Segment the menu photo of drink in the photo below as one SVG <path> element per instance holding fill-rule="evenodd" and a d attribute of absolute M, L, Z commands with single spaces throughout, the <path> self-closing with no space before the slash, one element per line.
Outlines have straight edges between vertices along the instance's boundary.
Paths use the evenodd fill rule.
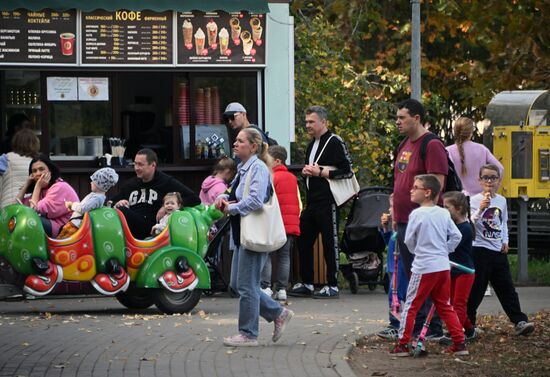
<path fill-rule="evenodd" d="M 266 14 L 253 14 L 246 12 L 227 13 L 222 11 L 212 12 L 193 11 L 189 12 L 177 13 L 177 39 L 178 43 L 177 64 L 182 65 L 196 64 L 205 65 L 265 65 L 265 50 Z"/>
<path fill-rule="evenodd" d="M 12 11 L 0 11 L 0 63 L 76 65 L 77 61 L 77 51 L 76 47 L 77 33 L 76 28 L 77 15 L 76 10 L 57 11 L 49 9 L 34 11 L 20 9 Z"/>

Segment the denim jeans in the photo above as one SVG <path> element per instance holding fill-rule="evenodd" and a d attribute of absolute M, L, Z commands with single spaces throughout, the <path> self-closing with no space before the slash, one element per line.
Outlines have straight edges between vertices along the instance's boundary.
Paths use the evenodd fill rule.
<path fill-rule="evenodd" d="M 283 309 L 279 303 L 263 293 L 260 289 L 260 280 L 261 270 L 270 254 L 251 251 L 240 246 L 233 252 L 231 274 L 231 288 L 239 293 L 239 311 L 238 328 L 240 333 L 254 339 L 258 338 L 259 326 L 259 315 L 269 322 L 274 321 L 282 312 Z"/>
<path fill-rule="evenodd" d="M 261 284 L 262 288 L 271 286 L 272 276 L 272 269 L 271 256 L 275 254 L 277 256 L 278 266 L 276 273 L 275 280 L 274 291 L 283 289 L 285 291 L 288 287 L 290 268 L 290 254 L 293 243 L 293 236 L 287 235 L 287 242 L 278 250 L 269 254 L 261 273 Z"/>

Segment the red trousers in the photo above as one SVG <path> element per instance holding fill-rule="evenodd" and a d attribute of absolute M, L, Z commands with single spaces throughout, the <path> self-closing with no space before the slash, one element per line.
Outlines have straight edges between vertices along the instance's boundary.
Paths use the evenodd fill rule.
<path fill-rule="evenodd" d="M 475 274 L 461 274 L 451 277 L 451 296 L 450 298 L 451 304 L 458 317 L 460 323 L 465 330 L 472 330 L 473 326 L 467 315 L 467 304 L 471 289 L 475 279 Z"/>
<path fill-rule="evenodd" d="M 404 345 L 410 342 L 416 316 L 422 305 L 429 295 L 440 317 L 445 323 L 455 344 L 459 344 L 464 342 L 464 335 L 461 324 L 453 308 L 449 303 L 451 280 L 449 270 L 436 272 L 424 274 L 419 274 L 413 273 L 409 282 L 406 301 L 401 317 L 402 319 L 399 331 L 399 343 Z"/>

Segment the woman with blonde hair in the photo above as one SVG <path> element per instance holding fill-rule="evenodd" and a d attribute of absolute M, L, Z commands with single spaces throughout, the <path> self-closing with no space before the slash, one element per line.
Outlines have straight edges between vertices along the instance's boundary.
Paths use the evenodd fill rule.
<path fill-rule="evenodd" d="M 232 241 L 234 245 L 231 273 L 231 288 L 240 294 L 239 303 L 238 334 L 224 339 L 224 346 L 258 346 L 259 319 L 260 315 L 269 322 L 274 322 L 273 342 L 278 342 L 288 322 L 293 317 L 293 312 L 283 307 L 260 289 L 261 271 L 270 253 L 249 250 L 240 244 L 240 217 L 248 215 L 254 211 L 261 209 L 273 193 L 270 171 L 270 157 L 268 153 L 268 144 L 264 142 L 259 131 L 253 128 L 244 128 L 238 134 L 233 147 L 235 155 L 241 161 L 237 167 L 237 175 L 233 181 L 231 187 L 231 195 L 221 194 L 215 201 L 215 206 L 230 216 Z M 245 185 L 248 185 L 248 195 L 244 195 Z"/>
<path fill-rule="evenodd" d="M 503 166 L 495 157 L 488 148 L 481 144 L 471 141 L 475 128 L 473 120 L 467 117 L 460 117 L 455 121 L 453 133 L 455 143 L 447 147 L 450 157 L 460 177 L 463 187 L 463 193 L 469 196 L 473 196 L 481 191 L 479 183 L 479 171 L 482 165 L 493 164 L 499 167 L 501 177 L 503 174 Z"/>

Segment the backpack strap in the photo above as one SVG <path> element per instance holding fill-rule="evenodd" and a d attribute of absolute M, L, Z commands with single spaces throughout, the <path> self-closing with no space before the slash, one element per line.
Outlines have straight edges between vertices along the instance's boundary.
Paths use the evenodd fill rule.
<path fill-rule="evenodd" d="M 423 160 L 425 160 L 427 152 L 427 147 L 428 143 L 432 140 L 437 139 L 444 145 L 444 144 L 438 136 L 430 132 L 428 132 L 428 136 L 427 134 L 422 141 L 420 153 L 422 161 Z"/>

